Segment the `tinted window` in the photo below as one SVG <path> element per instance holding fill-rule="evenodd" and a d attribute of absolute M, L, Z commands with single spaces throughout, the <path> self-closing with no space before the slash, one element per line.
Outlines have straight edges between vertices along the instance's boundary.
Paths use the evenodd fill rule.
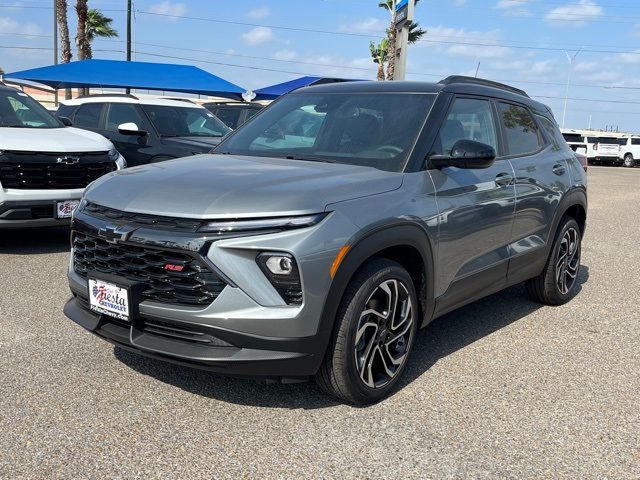
<path fill-rule="evenodd" d="M 503 103 L 499 103 L 499 110 L 502 123 L 505 130 L 507 143 L 507 150 L 509 155 L 519 155 L 531 153 L 537 151 L 541 146 L 539 131 L 537 126 L 532 116 L 527 109 L 519 106 Z"/>
<path fill-rule="evenodd" d="M 108 112 L 106 118 L 105 130 L 116 132 L 118 131 L 118 126 L 124 123 L 133 122 L 140 129 L 144 129 L 144 122 L 135 105 L 122 103 L 113 103 L 109 105 Z"/>
<path fill-rule="evenodd" d="M 64 126 L 41 105 L 26 94 L 20 91 L 4 89 L 0 91 L 0 126 L 10 127 L 31 128 L 56 128 Z"/>
<path fill-rule="evenodd" d="M 240 108 L 219 108 L 213 112 L 213 113 L 228 126 L 231 128 L 236 128 L 239 122 L 240 115 L 242 111 Z"/>
<path fill-rule="evenodd" d="M 621 146 L 627 145 L 629 139 L 625 138 L 620 138 L 619 137 L 618 142 Z"/>
<path fill-rule="evenodd" d="M 74 108 L 73 106 L 69 106 L 61 104 L 60 104 L 55 114 L 58 118 L 61 117 L 65 117 L 70 118 L 73 112 Z"/>
<path fill-rule="evenodd" d="M 411 151 L 427 117 L 435 96 L 430 94 L 392 93 L 293 93 L 283 97 L 237 131 L 215 150 L 234 154 L 285 158 L 293 161 L 298 160 L 324 161 L 369 166 L 389 171 L 401 171 Z"/>
<path fill-rule="evenodd" d="M 432 153 L 449 155 L 456 142 L 464 139 L 477 141 L 491 146 L 497 150 L 497 137 L 490 102 L 486 100 L 458 98 L 454 102 L 448 115 L 437 136 Z"/>
<path fill-rule="evenodd" d="M 582 136 L 578 134 L 566 133 L 561 134 L 564 138 L 566 142 L 577 143 L 581 143 L 584 141 Z"/>
<path fill-rule="evenodd" d="M 618 145 L 618 139 L 614 137 L 598 137 L 597 142 L 597 143 L 606 144 L 611 144 Z"/>
<path fill-rule="evenodd" d="M 102 104 L 98 103 L 86 103 L 88 104 L 81 105 L 75 115 L 73 120 L 74 126 L 85 128 L 99 128 L 100 115 L 102 108 Z"/>
<path fill-rule="evenodd" d="M 631 140 L 631 144 L 634 145 L 640 145 L 640 138 L 632 138 Z"/>
<path fill-rule="evenodd" d="M 184 107 L 152 105 L 143 105 L 142 107 L 149 117 L 160 135 L 164 137 L 184 137 L 188 136 L 221 137 L 230 132 L 230 129 L 214 115 L 205 108 Z"/>
<path fill-rule="evenodd" d="M 558 150 L 562 148 L 566 148 L 566 143 L 565 138 L 558 128 L 556 124 L 547 118 L 543 116 L 537 116 L 537 117 L 540 124 L 544 130 L 548 139 L 556 150 Z"/>
<path fill-rule="evenodd" d="M 598 141 L 597 137 L 587 137 L 587 142 L 591 144 L 598 143 Z"/>

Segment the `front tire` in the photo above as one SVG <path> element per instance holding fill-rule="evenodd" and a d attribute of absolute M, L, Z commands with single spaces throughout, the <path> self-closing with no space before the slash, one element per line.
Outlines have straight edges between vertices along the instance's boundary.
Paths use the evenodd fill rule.
<path fill-rule="evenodd" d="M 366 264 L 354 277 L 349 284 L 341 302 L 336 319 L 335 331 L 322 365 L 316 376 L 316 381 L 323 390 L 342 401 L 353 404 L 369 404 L 384 398 L 395 388 L 405 367 L 415 339 L 418 321 L 418 304 L 414 285 L 410 275 L 400 264 L 386 259 L 374 259 Z"/>
<path fill-rule="evenodd" d="M 542 273 L 526 282 L 528 292 L 532 299 L 547 305 L 561 305 L 569 301 L 573 294 L 580 268 L 582 234 L 579 226 L 575 219 L 565 216 L 560 222 L 548 260 Z"/>
<path fill-rule="evenodd" d="M 635 166 L 635 160 L 632 154 L 631 153 L 627 153 L 624 157 L 624 166 L 630 168 L 631 168 Z"/>

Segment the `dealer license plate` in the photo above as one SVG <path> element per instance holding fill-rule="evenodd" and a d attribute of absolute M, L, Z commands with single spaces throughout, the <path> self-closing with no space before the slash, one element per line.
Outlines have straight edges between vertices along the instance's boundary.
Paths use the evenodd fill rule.
<path fill-rule="evenodd" d="M 129 292 L 127 288 L 118 286 L 118 285 L 97 279 L 89 278 L 88 282 L 90 302 L 90 309 L 98 313 L 109 315 L 124 321 L 129 321 L 130 317 Z"/>
<path fill-rule="evenodd" d="M 75 210 L 78 206 L 80 202 L 79 200 L 67 200 L 65 201 L 56 202 L 56 215 L 58 219 L 70 218 Z"/>

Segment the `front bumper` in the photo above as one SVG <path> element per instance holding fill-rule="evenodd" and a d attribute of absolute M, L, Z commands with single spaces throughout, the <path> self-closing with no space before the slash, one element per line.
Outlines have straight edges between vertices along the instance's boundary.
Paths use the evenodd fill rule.
<path fill-rule="evenodd" d="M 22 190 L 4 189 L 0 188 L 0 229 L 12 228 L 56 226 L 65 226 L 70 224 L 70 218 L 60 219 L 56 218 L 56 202 L 68 200 L 79 200 L 82 195 L 83 189 L 61 190 Z"/>
<path fill-rule="evenodd" d="M 167 362 L 211 371 L 223 374 L 245 376 L 304 377 L 313 375 L 318 369 L 323 356 L 313 352 L 317 347 L 313 338 L 298 338 L 292 339 L 259 337 L 199 324 L 183 323 L 172 320 L 144 317 L 127 323 L 106 315 L 101 315 L 87 309 L 85 300 L 76 295 L 67 302 L 64 308 L 65 315 L 79 325 L 101 338 L 124 349 Z"/>

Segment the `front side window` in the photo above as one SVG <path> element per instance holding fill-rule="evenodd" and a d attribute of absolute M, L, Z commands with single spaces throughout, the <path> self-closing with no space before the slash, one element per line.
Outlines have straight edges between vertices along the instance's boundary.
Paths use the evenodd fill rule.
<path fill-rule="evenodd" d="M 229 108 L 220 108 L 213 112 L 216 116 L 230 128 L 236 128 L 239 123 L 240 115 L 243 111 L 239 108 L 235 108 L 231 107 Z"/>
<path fill-rule="evenodd" d="M 222 137 L 232 130 L 205 108 L 184 107 L 160 105 L 143 105 L 142 107 L 156 128 L 160 136 L 165 137 L 188 137 L 192 136 L 209 137 Z"/>
<path fill-rule="evenodd" d="M 135 123 L 138 128 L 143 129 L 144 127 L 144 121 L 137 110 L 135 105 L 122 103 L 111 103 L 106 116 L 105 130 L 113 132 L 118 132 L 118 126 L 125 123 Z"/>
<path fill-rule="evenodd" d="M 498 107 L 503 127 L 505 129 L 507 144 L 507 150 L 509 155 L 521 155 L 533 153 L 540 149 L 542 145 L 538 128 L 532 116 L 526 108 L 511 104 L 503 103 L 499 103 Z"/>
<path fill-rule="evenodd" d="M 22 92 L 9 90 L 5 91 L 0 91 L 0 127 L 28 128 L 60 128 L 65 126 L 61 122 L 52 115 L 41 105 L 26 94 Z"/>
<path fill-rule="evenodd" d="M 100 117 L 103 103 L 88 103 L 87 104 L 81 105 L 75 115 L 73 120 L 74 126 L 85 128 L 93 128 L 95 129 L 99 128 Z"/>
<path fill-rule="evenodd" d="M 490 101 L 468 98 L 456 98 L 437 136 L 432 153 L 450 155 L 455 143 L 460 140 L 471 140 L 483 143 L 492 147 L 497 151 L 497 136 Z"/>
<path fill-rule="evenodd" d="M 283 97 L 245 125 L 218 147 L 218 151 L 241 155 L 287 158 L 291 160 L 323 161 L 368 166 L 388 171 L 401 171 L 404 166 L 428 115 L 435 96 L 431 94 L 393 93 L 294 93 Z"/>

